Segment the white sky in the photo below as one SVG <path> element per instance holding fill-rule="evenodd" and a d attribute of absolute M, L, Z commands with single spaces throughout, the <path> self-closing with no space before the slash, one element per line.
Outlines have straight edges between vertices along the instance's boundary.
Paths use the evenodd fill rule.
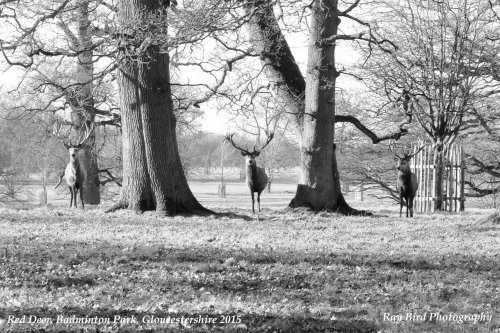
<path fill-rule="evenodd" d="M 203 119 L 199 120 L 201 126 L 201 130 L 213 133 L 224 134 L 237 131 L 237 127 L 230 120 L 230 116 L 223 110 L 216 110 L 215 103 L 208 102 L 201 105 L 201 109 L 204 113 Z M 307 60 L 307 44 L 308 38 L 306 33 L 297 33 L 292 36 L 286 36 L 295 58 L 301 68 L 303 74 L 304 73 Z M 24 73 L 20 68 L 8 68 L 2 57 L 0 57 L 0 91 L 5 92 L 16 88 L 16 84 Z M 351 66 L 357 61 L 359 57 L 348 41 L 337 45 L 336 61 L 339 68 Z M 338 86 L 349 89 L 358 85 L 351 77 L 341 75 L 338 80 Z M 3 98 L 9 98 L 9 95 L 3 94 Z"/>
<path fill-rule="evenodd" d="M 210 103 L 207 103 L 201 107 L 204 112 L 204 116 L 201 122 L 203 131 L 212 133 L 225 134 L 233 132 L 237 129 L 234 124 L 231 123 L 230 118 L 223 110 L 217 110 L 210 105 Z M 307 61 L 307 42 L 308 38 L 303 34 L 296 34 L 291 38 L 287 38 L 295 58 L 301 69 L 304 74 Z M 359 54 L 354 50 L 349 42 L 342 42 L 337 45 L 336 52 L 336 59 L 337 69 L 354 65 L 359 59 Z M 338 79 L 337 86 L 346 89 L 362 89 L 362 84 L 351 77 L 346 75 L 341 75 Z"/>

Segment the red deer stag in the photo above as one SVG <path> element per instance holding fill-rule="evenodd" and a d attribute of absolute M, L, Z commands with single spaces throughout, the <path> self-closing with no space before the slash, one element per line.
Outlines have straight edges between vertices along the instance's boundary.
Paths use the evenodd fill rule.
<path fill-rule="evenodd" d="M 392 141 L 389 145 L 389 148 L 396 158 L 397 162 L 398 177 L 397 180 L 396 188 L 400 198 L 400 217 L 402 217 L 402 211 L 405 200 L 406 204 L 406 217 L 413 217 L 413 208 L 414 198 L 417 191 L 419 184 L 416 175 L 411 170 L 410 166 L 410 162 L 411 158 L 424 148 L 425 144 L 422 145 L 415 153 L 411 154 L 411 152 L 404 149 L 402 157 L 397 154 L 394 150 L 394 144 Z"/>
<path fill-rule="evenodd" d="M 83 146 L 93 131 L 94 128 L 90 128 L 86 125 L 83 135 L 81 130 L 77 145 L 73 144 L 69 138 L 69 143 L 59 136 L 60 125 L 58 127 L 56 123 L 54 133 L 60 141 L 62 141 L 65 147 L 69 152 L 69 156 L 70 160 L 66 167 L 64 172 L 60 177 L 59 181 L 55 187 L 56 189 L 60 184 L 64 176 L 70 191 L 70 207 L 72 207 L 74 201 L 74 207 L 77 208 L 77 194 L 80 189 L 80 196 L 82 207 L 84 210 L 83 191 L 83 186 L 86 176 L 86 170 L 79 162 L 77 153 Z"/>
<path fill-rule="evenodd" d="M 252 212 L 254 215 L 255 211 L 254 207 L 255 205 L 254 193 L 257 192 L 258 211 L 261 212 L 260 203 L 260 197 L 261 193 L 265 188 L 268 182 L 268 177 L 264 169 L 265 168 L 257 167 L 256 159 L 260 154 L 260 153 L 270 142 L 273 138 L 274 133 L 268 134 L 266 132 L 267 138 L 266 143 L 258 150 L 254 147 L 252 152 L 249 151 L 247 147 L 244 149 L 238 146 L 234 143 L 233 138 L 234 134 L 227 135 L 225 139 L 229 141 L 236 149 L 240 150 L 242 155 L 246 158 L 245 164 L 246 168 L 246 183 L 250 190 L 252 201 Z"/>

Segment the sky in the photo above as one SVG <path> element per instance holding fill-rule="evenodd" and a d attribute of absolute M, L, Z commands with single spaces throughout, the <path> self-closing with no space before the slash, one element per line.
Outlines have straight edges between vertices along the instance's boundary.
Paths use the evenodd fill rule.
<path fill-rule="evenodd" d="M 232 118 L 223 110 L 217 110 L 215 103 L 208 102 L 201 105 L 201 109 L 204 113 L 203 118 L 199 121 L 202 131 L 211 133 L 224 134 L 234 132 L 238 129 L 230 119 Z M 304 74 L 307 60 L 307 43 L 308 39 L 306 34 L 303 33 L 299 34 L 297 33 L 292 36 L 286 36 L 289 42 L 294 56 Z M 0 89 L 4 92 L 16 88 L 16 83 L 21 77 L 23 73 L 19 68 L 10 68 L 6 71 L 7 65 L 2 58 L 0 60 Z M 336 61 L 339 67 L 353 65 L 359 57 L 353 48 L 347 43 L 340 43 L 337 47 Z M 357 85 L 352 78 L 345 76 L 341 76 L 338 81 L 339 85 L 345 88 Z M 8 95 L 3 97 L 9 99 Z"/>
<path fill-rule="evenodd" d="M 201 122 L 201 129 L 206 132 L 221 134 L 226 134 L 235 131 L 236 127 L 230 120 L 230 117 L 222 110 L 218 110 L 208 103 L 201 107 L 204 112 L 204 116 Z M 336 55 L 336 61 L 338 68 L 353 66 L 358 61 L 360 56 L 348 42 L 337 44 Z M 291 48 L 295 58 L 301 70 L 304 74 L 307 61 L 307 36 L 297 34 L 291 38 L 287 38 L 288 41 L 294 40 L 291 44 Z M 362 84 L 358 82 L 353 78 L 342 74 L 339 78 L 337 83 L 339 87 L 346 89 L 362 89 Z"/>

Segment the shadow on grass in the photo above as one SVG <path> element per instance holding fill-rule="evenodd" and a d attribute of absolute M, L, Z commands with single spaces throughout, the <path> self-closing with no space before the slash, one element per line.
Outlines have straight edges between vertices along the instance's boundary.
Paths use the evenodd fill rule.
<path fill-rule="evenodd" d="M 457 269 L 476 271 L 496 271 L 499 264 L 499 258 L 487 261 L 479 256 L 451 256 L 441 263 L 429 257 L 414 258 L 356 252 L 335 253 L 326 251 L 320 252 L 280 251 L 260 249 L 241 249 L 233 250 L 204 243 L 198 246 L 186 248 L 170 248 L 159 245 L 128 247 L 104 242 L 89 244 L 81 242 L 51 243 L 31 241 L 30 246 L 20 246 L 17 237 L 3 238 L 5 243 L 0 245 L 0 269 L 6 290 L 20 288 L 39 288 L 36 292 L 44 293 L 53 289 L 67 289 L 87 293 L 93 286 L 109 288 L 108 293 L 125 304 L 134 303 L 128 299 L 135 290 L 152 290 L 168 300 L 177 302 L 192 301 L 193 296 L 205 301 L 217 298 L 223 300 L 236 300 L 241 295 L 243 304 L 255 304 L 260 312 L 241 313 L 243 326 L 231 325 L 157 327 L 125 325 L 112 330 L 94 326 L 85 332 L 109 331 L 122 332 L 366 332 L 378 331 L 381 324 L 378 320 L 365 320 L 368 316 L 376 317 L 375 313 L 358 306 L 359 302 L 375 307 L 383 301 L 386 308 L 391 301 L 357 299 L 370 289 L 405 275 L 410 276 L 412 270 L 438 271 L 437 276 L 443 276 L 442 270 Z M 101 308 L 97 310 L 61 307 L 57 313 L 42 308 L 24 309 L 20 312 L 0 306 L 0 319 L 10 315 L 67 316 L 91 317 L 138 316 L 154 315 L 159 317 L 171 315 L 168 311 L 147 313 Z M 38 328 L 34 326 L 25 327 L 10 325 L 9 332 L 62 332 L 83 331 L 78 327 L 71 326 L 65 327 L 53 326 Z M 276 315 L 270 315 L 261 304 L 267 302 L 271 305 L 281 302 L 288 297 L 289 309 Z M 437 298 L 447 302 L 463 295 L 462 290 L 442 289 Z M 331 314 L 310 316 L 306 310 L 311 305 L 332 306 Z M 204 313 L 184 313 L 185 317 L 218 316 L 215 312 L 208 310 Z M 108 282 L 122 276 L 118 287 Z"/>
<path fill-rule="evenodd" d="M 216 219 L 226 218 L 231 219 L 242 219 L 246 221 L 251 221 L 257 218 L 255 217 L 256 218 L 247 215 L 235 213 L 233 212 L 215 212 L 210 216 L 212 216 Z"/>
<path fill-rule="evenodd" d="M 39 248 L 33 243 L 28 247 L 13 246 L 19 241 L 14 237 L 3 237 L 4 244 L 0 248 L 0 264 L 3 257 L 14 263 L 22 264 L 54 262 L 73 267 L 89 261 L 103 261 L 115 264 L 128 264 L 150 262 L 165 263 L 169 266 L 184 263 L 212 263 L 219 266 L 229 259 L 236 262 L 244 261 L 249 264 L 258 265 L 278 264 L 283 265 L 294 265 L 307 264 L 315 266 L 344 266 L 356 268 L 370 268 L 374 269 L 388 267 L 403 270 L 432 270 L 439 271 L 451 269 L 460 269 L 481 272 L 496 271 L 500 263 L 500 258 L 493 255 L 487 258 L 483 256 L 471 254 L 466 256 L 452 253 L 442 258 L 424 254 L 416 255 L 369 253 L 358 251 L 329 252 L 325 251 L 319 252 L 279 251 L 264 248 L 246 249 L 227 249 L 212 245 L 211 240 L 207 240 L 205 244 L 188 248 L 166 247 L 159 245 L 140 246 L 132 248 L 106 242 L 90 245 L 85 242 L 51 242 L 50 247 L 46 247 L 44 242 Z M 74 284 L 62 282 L 63 285 Z"/>
<path fill-rule="evenodd" d="M 201 247 L 190 249 L 174 248 L 164 249 L 160 255 L 156 256 L 156 261 L 199 262 L 217 262 L 222 263 L 228 259 L 232 259 L 258 265 L 266 264 L 299 265 L 303 263 L 314 265 L 339 265 L 351 267 L 380 268 L 385 266 L 403 270 L 430 270 L 467 269 L 475 271 L 495 271 L 500 263 L 498 259 L 494 260 L 480 256 L 453 254 L 448 255 L 445 261 L 420 255 L 415 257 L 396 255 L 388 255 L 384 256 L 377 254 L 345 252 L 310 252 L 306 253 L 300 252 L 284 252 L 272 250 L 258 249 L 250 251 L 238 250 L 234 251 L 213 247 Z"/>
<path fill-rule="evenodd" d="M 332 320 L 313 318 L 301 315 L 284 317 L 269 315 L 260 315 L 252 313 L 226 313 L 220 314 L 212 311 L 196 313 L 170 313 L 166 311 L 142 312 L 135 311 L 106 309 L 92 310 L 81 308 L 65 308 L 58 312 L 37 308 L 20 311 L 0 308 L 0 317 L 8 319 L 10 315 L 20 319 L 25 316 L 26 320 L 37 318 L 44 318 L 51 321 L 45 324 L 4 323 L 9 332 L 84 332 L 100 332 L 104 331 L 123 332 L 212 332 L 266 332 L 287 333 L 302 332 L 306 333 L 329 332 L 376 332 L 377 328 L 374 322 L 337 317 Z M 75 321 L 84 319 L 91 320 L 96 317 L 94 322 L 86 323 L 79 323 Z M 94 323 L 97 319 L 100 323 Z"/>

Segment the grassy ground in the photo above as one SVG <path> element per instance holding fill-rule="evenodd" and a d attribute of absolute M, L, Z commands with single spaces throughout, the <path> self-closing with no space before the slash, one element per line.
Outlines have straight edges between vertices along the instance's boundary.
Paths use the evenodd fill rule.
<path fill-rule="evenodd" d="M 0 209 L 0 319 L 0 331 L 17 332 L 33 331 L 44 332 L 84 331 L 95 332 L 206 332 L 210 331 L 231 332 L 443 332 L 500 331 L 499 252 L 499 225 L 477 225 L 477 220 L 488 213 L 479 211 L 460 214 L 419 215 L 413 219 L 400 219 L 393 211 L 376 211 L 377 217 L 345 217 L 328 213 L 315 214 L 265 208 L 258 220 L 247 210 L 214 207 L 220 214 L 204 218 L 196 217 L 161 218 L 149 213 L 139 216 L 124 212 L 105 214 L 99 209 L 67 210 L 60 207 L 34 209 L 27 211 Z M 84 317 L 100 320 L 101 324 L 56 324 L 58 316 L 71 320 Z M 462 323 L 458 315 L 491 315 L 474 324 L 469 317 Z M 175 323 L 165 324 L 142 323 L 153 318 L 169 318 Z M 46 323 L 12 323 L 37 319 Z M 421 316 L 410 319 L 408 313 Z"/>

